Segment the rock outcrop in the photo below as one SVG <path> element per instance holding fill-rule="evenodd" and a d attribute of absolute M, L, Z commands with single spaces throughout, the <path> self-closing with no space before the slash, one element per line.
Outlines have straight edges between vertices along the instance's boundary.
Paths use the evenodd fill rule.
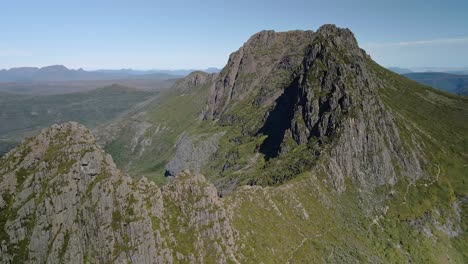
<path fill-rule="evenodd" d="M 27 140 L 0 160 L 0 246 L 0 263 L 129 263 L 174 263 L 182 261 L 192 263 L 236 261 L 236 249 L 234 243 L 234 235 L 229 219 L 218 198 L 216 189 L 201 176 L 183 172 L 176 176 L 171 183 L 161 189 L 144 178 L 137 181 L 121 173 L 115 166 L 110 156 L 105 154 L 97 145 L 89 130 L 76 123 L 68 123 L 43 130 L 37 137 Z"/>
<path fill-rule="evenodd" d="M 201 167 L 204 166 L 212 154 L 215 153 L 218 148 L 219 140 L 224 134 L 223 132 L 212 135 L 199 135 L 190 137 L 186 133 L 180 134 L 177 144 L 175 156 L 170 160 L 166 166 L 166 176 L 174 176 L 185 170 L 189 170 L 195 173 L 200 173 Z"/>
<path fill-rule="evenodd" d="M 174 86 L 171 88 L 176 89 L 180 89 L 178 90 L 189 92 L 196 87 L 210 83 L 216 78 L 218 74 L 216 73 L 209 73 L 211 74 L 201 71 L 194 71 L 184 78 L 176 82 Z"/>
<path fill-rule="evenodd" d="M 379 84 L 367 67 L 368 55 L 360 49 L 351 30 L 338 28 L 333 25 L 323 25 L 317 32 L 307 31 L 276 32 L 272 31 L 263 31 L 255 35 L 238 51 L 231 55 L 228 64 L 216 79 L 212 87 L 204 119 L 239 120 L 238 113 L 231 111 L 237 104 L 244 102 L 256 112 L 264 112 L 264 119 L 253 128 L 245 128 L 244 131 L 257 130 L 256 134 L 262 134 L 267 136 L 259 148 L 259 152 L 265 155 L 265 159 L 276 158 L 299 145 L 309 145 L 311 156 L 329 155 L 326 171 L 335 188 L 341 192 L 344 188 L 344 177 L 352 177 L 362 185 L 375 186 L 395 183 L 401 174 L 414 180 L 423 176 L 420 163 L 424 161 L 416 150 L 405 148 L 392 114 L 384 105 L 380 99 L 377 91 Z M 394 167 L 399 167 L 398 174 Z"/>

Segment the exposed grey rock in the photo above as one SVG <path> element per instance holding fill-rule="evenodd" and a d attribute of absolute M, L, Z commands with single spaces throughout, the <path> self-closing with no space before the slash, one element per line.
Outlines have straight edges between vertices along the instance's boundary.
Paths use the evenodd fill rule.
<path fill-rule="evenodd" d="M 211 95 L 209 99 L 206 111 L 204 115 L 205 119 L 219 118 L 221 114 L 229 105 L 245 98 L 260 85 L 268 86 L 271 82 L 270 74 L 274 74 L 274 67 L 279 64 L 283 68 L 293 70 L 297 65 L 301 63 L 301 55 L 296 52 L 300 50 L 314 39 L 316 35 L 311 31 L 292 31 L 276 33 L 275 31 L 262 31 L 254 35 L 237 51 L 231 54 L 228 62 L 224 69 L 218 74 L 213 82 L 211 89 Z"/>
<path fill-rule="evenodd" d="M 171 89 L 179 89 L 183 91 L 187 91 L 188 92 L 195 87 L 206 84 L 211 83 L 218 74 L 216 73 L 211 73 L 211 74 L 201 71 L 194 71 L 184 78 L 183 78 L 175 83 L 174 87 Z"/>
<path fill-rule="evenodd" d="M 235 260 L 236 252 L 231 225 L 217 195 L 215 187 L 199 175 L 194 176 L 187 171 L 180 174 L 168 185 L 161 189 L 143 178 L 137 182 L 119 171 L 110 157 L 99 148 L 89 130 L 76 123 L 68 123 L 43 130 L 37 137 L 28 140 L 2 158 L 0 169 L 0 190 L 2 194 L 1 215 L 1 236 L 0 263 L 18 262 L 33 263 L 83 263 L 87 262 L 122 263 L 172 263 L 181 258 L 193 263 L 213 262 L 224 263 Z"/>
<path fill-rule="evenodd" d="M 209 158 L 218 148 L 219 140 L 224 134 L 224 132 L 211 135 L 203 135 L 189 136 L 185 133 L 179 136 L 179 139 L 177 143 L 175 156 L 169 161 L 166 167 L 166 176 L 174 176 L 185 170 L 190 170 L 197 174 L 198 174 Z"/>
<path fill-rule="evenodd" d="M 448 216 L 442 216 L 439 209 L 435 208 L 433 215 L 428 211 L 420 218 L 413 219 L 409 221 L 410 225 L 422 233 L 427 237 L 433 236 L 433 231 L 434 229 L 444 234 L 448 237 L 452 238 L 457 237 L 463 233 L 461 225 L 462 221 L 461 216 L 461 209 L 459 206 L 459 202 L 452 202 L 452 214 Z"/>
<path fill-rule="evenodd" d="M 268 136 L 258 150 L 268 159 L 277 157 L 289 152 L 294 146 L 307 144 L 311 148 L 310 156 L 328 156 L 326 168 L 330 181 L 338 191 L 344 191 L 344 178 L 350 177 L 359 182 L 361 186 L 373 187 L 388 184 L 396 184 L 398 176 L 409 177 L 413 181 L 424 176 L 421 164 L 424 160 L 418 149 L 407 148 L 401 139 L 392 114 L 384 105 L 378 96 L 379 83 L 367 68 L 368 55 L 358 47 L 357 42 L 351 30 L 338 28 L 333 25 L 323 25 L 317 32 L 305 31 L 277 32 L 271 31 L 263 31 L 255 35 L 236 52 L 231 55 L 227 66 L 217 77 L 212 87 L 205 119 L 225 119 L 236 120 L 235 114 L 230 113 L 229 109 L 242 100 L 255 98 L 252 103 L 260 111 L 266 111 L 264 120 L 259 125 L 257 132 Z M 251 80 L 247 77 L 252 75 L 256 76 Z M 296 142 L 293 147 L 290 142 Z"/>

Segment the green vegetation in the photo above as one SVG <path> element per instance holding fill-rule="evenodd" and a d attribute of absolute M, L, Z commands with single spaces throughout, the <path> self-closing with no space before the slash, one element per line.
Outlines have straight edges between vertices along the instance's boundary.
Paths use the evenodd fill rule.
<path fill-rule="evenodd" d="M 122 220 L 122 216 L 120 211 L 118 210 L 117 210 L 112 213 L 112 219 L 111 226 L 114 231 L 115 231 L 121 228 L 120 227 Z"/>
<path fill-rule="evenodd" d="M 206 100 L 209 90 L 208 85 L 200 85 L 188 91 L 176 89 L 165 91 L 149 105 L 143 109 L 144 115 L 132 113 L 132 116 L 124 120 L 122 129 L 117 137 L 113 141 L 106 145 L 105 150 L 112 155 L 115 162 L 121 167 L 126 168 L 131 175 L 145 176 L 161 184 L 165 182 L 164 171 L 165 173 L 165 165 L 173 156 L 175 152 L 174 146 L 179 136 L 184 132 L 198 131 L 198 125 L 200 122 L 200 114 L 205 106 Z M 147 123 L 151 125 L 138 139 L 135 135 L 135 122 L 142 123 Z M 135 140 L 139 143 L 145 139 L 151 139 L 151 145 L 142 150 L 142 145 L 138 144 L 132 149 Z M 131 162 L 131 167 L 126 166 Z"/>
<path fill-rule="evenodd" d="M 398 193 L 395 199 L 390 201 L 390 207 L 389 214 L 399 219 L 398 223 L 403 223 L 409 219 L 419 219 L 427 215 L 434 215 L 435 210 L 446 217 L 453 217 L 452 203 L 459 200 L 468 195 L 468 171 L 467 167 L 468 161 L 468 98 L 448 94 L 401 77 L 384 69 L 373 62 L 368 63 L 380 78 L 384 78 L 389 81 L 380 91 L 382 98 L 389 107 L 398 115 L 400 131 L 407 131 L 411 133 L 401 133 L 406 142 L 411 142 L 409 135 L 413 135 L 422 145 L 427 161 L 426 170 L 431 178 L 419 180 L 413 186 L 401 181 L 397 187 Z M 468 216 L 466 210 L 461 210 L 461 222 L 462 234 L 455 239 L 448 240 L 441 235 L 437 236 L 448 244 L 452 244 L 461 252 L 465 252 L 464 258 L 468 260 L 468 255 L 464 249 L 468 248 L 468 240 L 467 231 L 468 224 L 466 220 Z M 408 188 L 406 203 L 402 201 Z"/>
<path fill-rule="evenodd" d="M 87 187 L 86 194 L 88 195 L 93 191 L 94 187 L 109 176 L 109 172 L 107 170 L 105 166 L 107 164 L 103 163 L 103 168 L 101 171 L 95 178 Z"/>
<path fill-rule="evenodd" d="M 59 255 L 59 259 L 61 262 L 65 262 L 64 260 L 64 256 L 68 247 L 70 238 L 70 232 L 67 230 L 64 237 L 64 241 L 61 249 L 60 250 Z"/>
<path fill-rule="evenodd" d="M 17 181 L 17 186 L 20 187 L 28 176 L 30 175 L 30 171 L 24 168 L 21 168 L 16 171 Z"/>

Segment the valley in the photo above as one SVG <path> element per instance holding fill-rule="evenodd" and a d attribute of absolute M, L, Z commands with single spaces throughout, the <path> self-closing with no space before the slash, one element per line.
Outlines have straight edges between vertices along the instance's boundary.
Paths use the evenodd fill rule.
<path fill-rule="evenodd" d="M 19 142 L 25 137 L 33 135 L 43 128 L 59 122 L 76 121 L 87 125 L 92 128 L 96 128 L 125 113 L 135 105 L 151 98 L 157 97 L 160 90 L 145 90 L 132 88 L 115 84 L 104 87 L 87 91 L 63 94 L 47 95 L 29 95 L 8 93 L 0 92 L 0 104 L 2 108 L 0 115 L 0 122 L 2 125 L 0 128 L 0 155 L 5 153 Z"/>

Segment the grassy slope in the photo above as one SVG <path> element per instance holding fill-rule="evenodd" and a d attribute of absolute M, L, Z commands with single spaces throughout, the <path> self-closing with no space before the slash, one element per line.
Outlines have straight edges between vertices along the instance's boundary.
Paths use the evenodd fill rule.
<path fill-rule="evenodd" d="M 146 176 L 158 183 L 165 183 L 165 178 L 164 173 L 166 164 L 173 156 L 175 152 L 174 146 L 178 138 L 183 132 L 192 133 L 198 133 L 199 124 L 200 122 L 199 115 L 204 108 L 209 88 L 208 86 L 199 86 L 189 92 L 185 92 L 178 90 L 169 90 L 162 92 L 160 96 L 136 115 L 132 115 L 129 119 L 137 118 L 137 122 L 148 122 L 153 126 L 146 131 L 144 137 L 150 139 L 152 143 L 141 155 L 135 154 L 139 152 L 141 146 L 137 146 L 136 152 L 132 152 L 130 148 L 131 143 L 135 136 L 132 126 L 124 123 L 123 129 L 115 139 L 106 146 L 106 151 L 112 155 L 116 163 L 121 167 L 125 167 L 131 175 Z"/>
<path fill-rule="evenodd" d="M 408 198 L 409 203 L 402 206 L 399 202 L 390 213 L 402 219 L 413 216 L 420 217 L 427 213 L 434 214 L 434 208 L 439 208 L 443 215 L 450 214 L 449 206 L 454 201 L 466 200 L 461 202 L 462 235 L 453 241 L 456 248 L 464 253 L 465 260 L 468 259 L 468 238 L 467 234 L 468 226 L 468 218 L 466 201 L 468 194 L 468 98 L 451 95 L 398 76 L 384 70 L 379 65 L 373 64 L 374 70 L 382 77 L 390 81 L 389 86 L 382 89 L 381 94 L 385 102 L 394 112 L 398 113 L 398 119 L 403 136 L 413 132 L 424 144 L 424 151 L 429 163 L 427 170 L 433 177 L 438 175 L 438 177 L 425 181 L 421 181 L 409 189 L 411 194 Z M 400 88 L 394 90 L 390 86 Z"/>
<path fill-rule="evenodd" d="M 76 121 L 91 127 L 95 127 L 112 119 L 130 108 L 134 105 L 149 98 L 154 95 L 154 92 L 143 91 L 117 85 L 111 86 L 85 92 L 61 95 L 41 96 L 32 96 L 18 95 L 3 93 L 0 96 L 0 106 L 2 110 L 0 117 L 0 153 L 13 145 L 26 135 L 30 135 L 39 129 L 49 126 L 55 123 L 60 123 L 68 121 Z"/>
<path fill-rule="evenodd" d="M 240 234 L 242 251 L 248 262 L 283 263 L 289 261 L 293 263 L 327 262 L 350 263 L 372 262 L 401 263 L 409 260 L 416 263 L 467 263 L 466 249 L 468 245 L 466 205 L 462 205 L 461 220 L 462 234 L 456 238 L 450 238 L 435 227 L 430 221 L 437 221 L 442 224 L 457 221 L 452 206 L 453 202 L 467 196 L 468 154 L 468 99 L 451 95 L 416 83 L 369 62 L 377 77 L 387 80 L 379 93 L 386 104 L 397 117 L 402 136 L 408 143 L 412 135 L 424 143 L 424 150 L 429 166 L 425 169 L 433 178 L 419 181 L 412 185 L 402 180 L 394 188 L 386 187 L 367 194 L 357 190 L 351 182 L 347 182 L 347 190 L 341 194 L 335 193 L 326 183 L 324 174 L 318 170 L 302 175 L 280 187 L 254 188 L 243 188 L 227 197 L 227 204 L 234 209 L 234 223 Z M 432 236 L 426 238 L 418 224 L 428 226 Z M 378 208 L 368 212 L 368 208 Z M 407 189 L 406 202 L 404 197 Z"/>

